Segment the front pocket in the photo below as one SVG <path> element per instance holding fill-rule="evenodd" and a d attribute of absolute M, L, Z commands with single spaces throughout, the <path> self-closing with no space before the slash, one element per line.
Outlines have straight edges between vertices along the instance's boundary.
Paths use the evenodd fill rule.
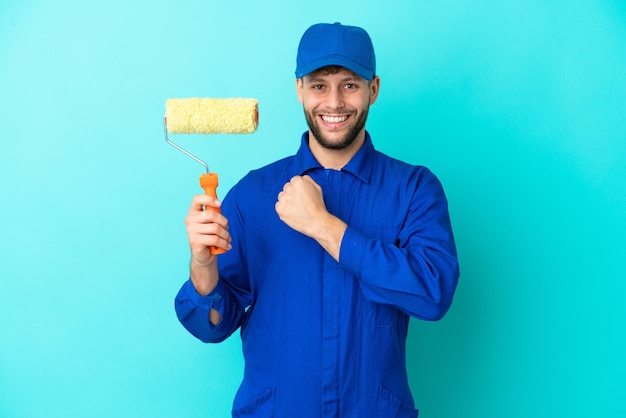
<path fill-rule="evenodd" d="M 378 407 L 378 411 L 377 418 L 418 418 L 418 410 L 405 404 L 387 389 L 381 386 L 379 390 Z"/>
<path fill-rule="evenodd" d="M 275 415 L 275 388 L 270 388 L 244 405 L 232 411 L 232 416 L 238 418 L 273 418 Z"/>

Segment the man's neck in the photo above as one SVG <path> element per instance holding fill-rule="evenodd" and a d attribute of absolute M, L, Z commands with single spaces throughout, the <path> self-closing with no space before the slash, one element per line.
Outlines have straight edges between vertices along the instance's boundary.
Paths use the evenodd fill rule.
<path fill-rule="evenodd" d="M 313 155 L 320 164 L 327 169 L 341 170 L 356 154 L 363 145 L 365 141 L 365 130 L 363 130 L 348 147 L 341 149 L 329 149 L 321 146 L 309 130 L 309 147 Z"/>

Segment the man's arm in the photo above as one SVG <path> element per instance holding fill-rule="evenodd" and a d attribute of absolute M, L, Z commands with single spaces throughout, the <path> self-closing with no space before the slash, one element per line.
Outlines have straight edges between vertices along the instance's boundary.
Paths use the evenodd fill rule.
<path fill-rule="evenodd" d="M 228 220 L 220 213 L 213 210 L 205 210 L 211 207 L 219 208 L 221 203 L 216 199 L 207 195 L 197 195 L 193 199 L 187 216 L 185 220 L 191 253 L 190 272 L 190 278 L 198 294 L 204 297 L 214 290 L 219 279 L 219 275 L 217 267 L 217 257 L 211 253 L 210 248 L 215 245 L 229 251 L 231 246 L 228 231 Z M 221 315 L 214 309 L 210 310 L 210 320 L 213 325 L 217 325 L 221 319 Z"/>
<path fill-rule="evenodd" d="M 340 265 L 359 279 L 364 295 L 374 302 L 392 305 L 412 316 L 427 320 L 438 320 L 445 314 L 451 303 L 459 275 L 456 251 L 447 209 L 447 203 L 441 186 L 436 177 L 429 172 L 424 174 L 412 203 L 398 243 L 385 243 L 375 238 L 365 236 L 351 228 L 326 210 L 321 189 L 309 176 L 295 177 L 285 185 L 278 197 L 276 210 L 280 218 L 290 227 L 317 240 Z"/>

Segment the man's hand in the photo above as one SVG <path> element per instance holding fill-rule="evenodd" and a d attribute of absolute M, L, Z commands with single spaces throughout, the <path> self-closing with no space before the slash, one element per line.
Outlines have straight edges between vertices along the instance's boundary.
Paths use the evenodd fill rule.
<path fill-rule="evenodd" d="M 323 199 L 321 187 L 313 181 L 310 176 L 295 176 L 289 182 L 284 185 L 283 189 L 278 195 L 278 200 L 275 207 L 280 219 L 293 229 L 306 235 L 313 237 L 318 224 L 328 213 Z"/>
<path fill-rule="evenodd" d="M 293 229 L 306 235 L 318 241 L 335 260 L 339 260 L 339 251 L 342 237 L 347 227 L 345 223 L 327 211 L 324 201 L 321 187 L 309 176 L 294 176 L 283 188 L 279 194 L 275 209 L 280 219 Z"/>
<path fill-rule="evenodd" d="M 221 247 L 227 250 L 231 248 L 230 242 L 231 238 L 228 232 L 228 220 L 220 213 L 209 208 L 212 207 L 219 207 L 221 203 L 216 199 L 210 196 L 202 194 L 194 197 L 185 221 L 191 254 L 191 278 L 197 292 L 202 295 L 210 293 L 216 285 L 218 278 L 216 258 L 210 251 L 211 246 Z"/>

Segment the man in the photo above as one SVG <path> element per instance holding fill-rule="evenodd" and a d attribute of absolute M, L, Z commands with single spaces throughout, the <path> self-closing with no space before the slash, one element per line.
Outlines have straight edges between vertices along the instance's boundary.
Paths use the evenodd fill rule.
<path fill-rule="evenodd" d="M 250 173 L 231 189 L 221 206 L 221 215 L 202 206 L 220 206 L 220 202 L 205 195 L 194 196 L 186 221 L 191 253 L 190 280 L 185 283 L 176 298 L 176 311 L 181 323 L 194 335 L 204 342 L 220 342 L 240 328 L 245 362 L 244 378 L 234 401 L 233 417 L 417 417 L 406 374 L 405 349 L 409 316 L 429 320 L 439 320 L 449 308 L 458 278 L 458 265 L 445 197 L 438 179 L 427 169 L 400 162 L 376 151 L 365 125 L 369 109 L 379 96 L 380 80 L 375 71 L 375 56 L 370 37 L 362 28 L 334 24 L 315 24 L 306 31 L 299 44 L 296 73 L 296 91 L 310 129 L 303 134 L 298 153 Z M 209 246 L 217 246 L 229 250 L 220 256 L 210 255 Z"/>

